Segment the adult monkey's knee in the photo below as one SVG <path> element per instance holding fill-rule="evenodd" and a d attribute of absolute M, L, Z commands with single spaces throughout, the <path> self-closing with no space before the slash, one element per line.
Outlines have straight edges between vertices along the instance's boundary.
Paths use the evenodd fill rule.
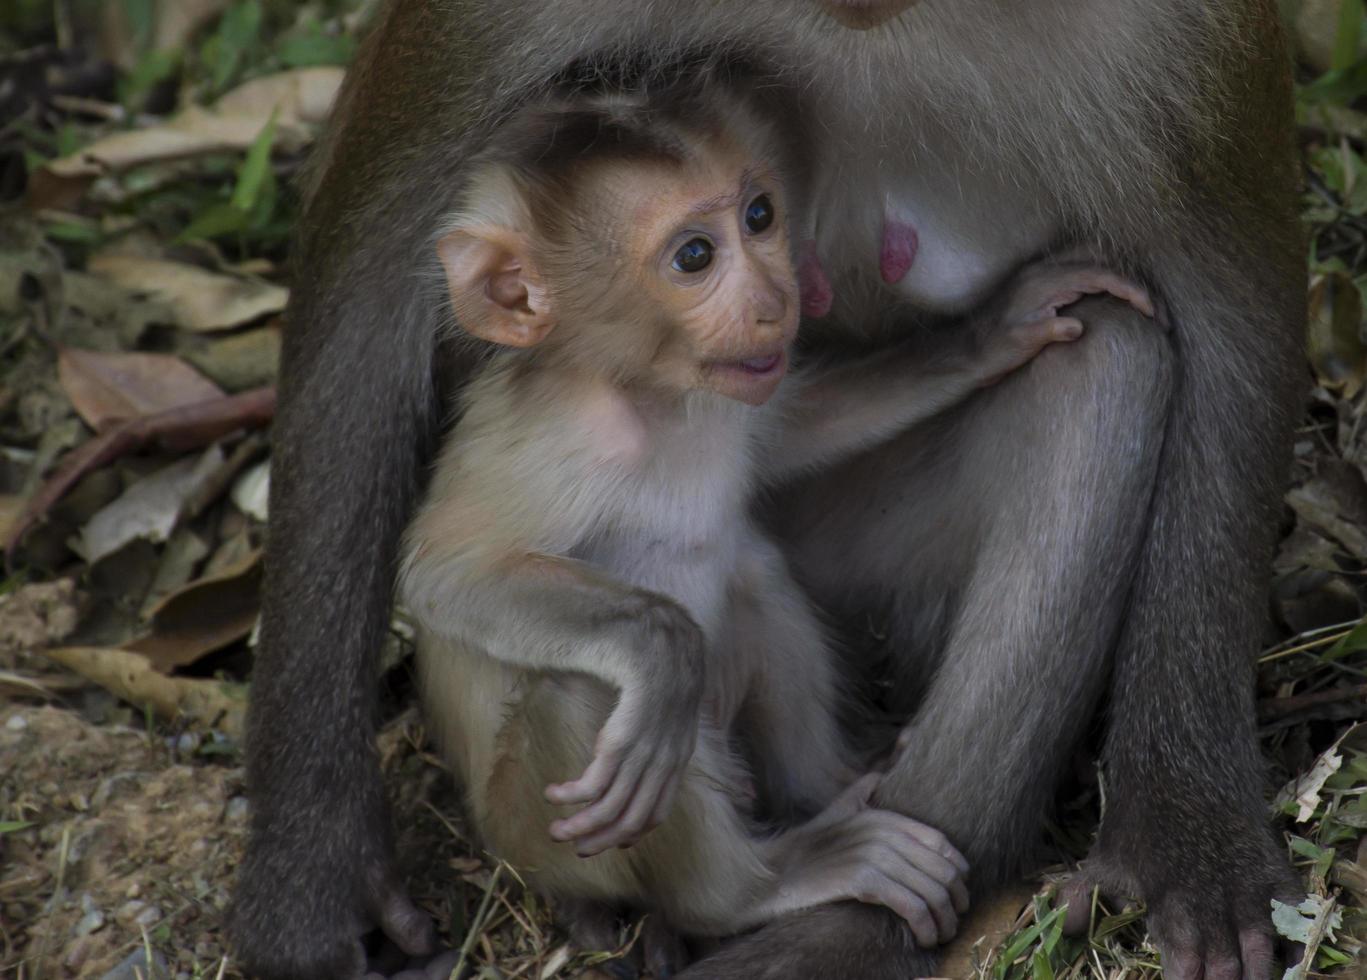
<path fill-rule="evenodd" d="M 1036 373 L 1027 396 L 1035 406 L 1061 400 L 1063 411 L 1077 411 L 1091 406 L 1091 411 L 1075 420 L 1097 428 L 1123 427 L 1126 419 L 1166 414 L 1171 398 L 1176 356 L 1171 330 L 1161 316 L 1152 319 L 1112 296 L 1088 296 L 1062 311 L 1084 324 L 1084 335 L 1071 345 L 1052 345 L 1042 352 L 1031 367 Z"/>

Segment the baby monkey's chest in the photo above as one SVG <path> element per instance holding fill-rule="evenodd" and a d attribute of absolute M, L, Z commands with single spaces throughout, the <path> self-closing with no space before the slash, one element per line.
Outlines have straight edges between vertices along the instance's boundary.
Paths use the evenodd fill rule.
<path fill-rule="evenodd" d="M 725 614 L 728 588 L 753 531 L 748 514 L 749 482 L 744 471 L 717 460 L 701 461 L 689 472 L 680 471 L 673 482 L 647 471 L 625 481 L 596 531 L 577 547 L 576 556 L 601 568 L 629 584 L 666 595 L 687 609 L 709 637 L 715 636 Z"/>

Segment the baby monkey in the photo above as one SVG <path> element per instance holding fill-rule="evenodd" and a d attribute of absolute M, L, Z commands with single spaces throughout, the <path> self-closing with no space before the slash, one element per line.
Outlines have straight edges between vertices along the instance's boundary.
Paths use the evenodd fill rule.
<path fill-rule="evenodd" d="M 1141 289 L 1087 264 L 1028 270 L 1005 307 L 965 328 L 960 351 L 930 360 L 909 347 L 830 369 L 788 373 L 799 318 L 781 134 L 746 92 L 703 87 L 638 99 L 624 96 L 525 110 L 497 134 L 435 248 L 461 329 L 488 349 L 438 461 L 427 497 L 407 533 L 400 590 L 418 625 L 419 668 L 427 711 L 464 783 L 473 822 L 489 847 L 558 898 L 648 906 L 685 934 L 730 935 L 797 908 L 846 898 L 885 905 L 901 915 L 926 947 L 950 939 L 967 904 L 965 860 L 937 830 L 866 804 L 876 776 L 854 780 L 853 758 L 834 720 L 839 686 L 821 626 L 774 544 L 749 516 L 752 498 L 763 485 L 875 445 L 1027 363 L 1047 345 L 1077 339 L 1083 325 L 1056 312 L 1083 293 L 1112 292 L 1148 310 Z M 753 817 L 755 794 L 765 813 L 816 815 L 776 833 L 760 833 Z"/>

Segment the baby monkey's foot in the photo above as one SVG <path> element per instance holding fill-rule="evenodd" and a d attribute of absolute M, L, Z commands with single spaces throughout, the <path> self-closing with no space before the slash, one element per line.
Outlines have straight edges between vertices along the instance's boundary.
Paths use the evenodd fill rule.
<path fill-rule="evenodd" d="M 954 938 L 960 916 L 968 909 L 967 861 L 939 831 L 902 815 L 873 807 L 869 801 L 881 777 L 873 772 L 846 788 L 822 813 L 772 842 L 778 875 L 775 892 L 764 911 L 773 915 L 834 901 L 855 900 L 887 907 L 905 920 L 921 946 L 930 948 Z"/>

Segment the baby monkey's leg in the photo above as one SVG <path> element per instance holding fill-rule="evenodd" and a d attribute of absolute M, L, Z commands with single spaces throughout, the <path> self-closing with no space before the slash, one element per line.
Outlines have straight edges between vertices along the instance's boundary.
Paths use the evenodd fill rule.
<path fill-rule="evenodd" d="M 779 549 L 764 539 L 749 544 L 732 589 L 726 655 L 746 661 L 750 690 L 736 720 L 748 753 L 754 761 L 764 815 L 782 819 L 812 816 L 825 808 L 860 772 L 836 720 L 840 693 L 833 653 L 823 628 L 807 597 L 791 578 Z"/>
<path fill-rule="evenodd" d="M 612 706 L 613 694 L 602 684 L 576 677 L 541 677 L 530 680 L 527 692 L 502 730 L 483 805 L 474 815 L 481 834 L 496 854 L 524 870 L 536 885 L 555 896 L 632 904 L 658 910 L 673 927 L 694 935 L 728 935 L 760 924 L 786 912 L 827 902 L 851 899 L 885 905 L 900 914 L 927 946 L 952 937 L 966 899 L 963 858 L 931 829 L 905 817 L 866 806 L 873 784 L 862 784 L 805 826 L 770 839 L 754 836 L 739 796 L 747 774 L 722 733 L 705 725 L 671 811 L 658 828 L 631 847 L 580 858 L 569 845 L 552 841 L 545 828 L 560 809 L 544 800 L 543 785 L 580 768 L 590 756 L 595 735 Z"/>

